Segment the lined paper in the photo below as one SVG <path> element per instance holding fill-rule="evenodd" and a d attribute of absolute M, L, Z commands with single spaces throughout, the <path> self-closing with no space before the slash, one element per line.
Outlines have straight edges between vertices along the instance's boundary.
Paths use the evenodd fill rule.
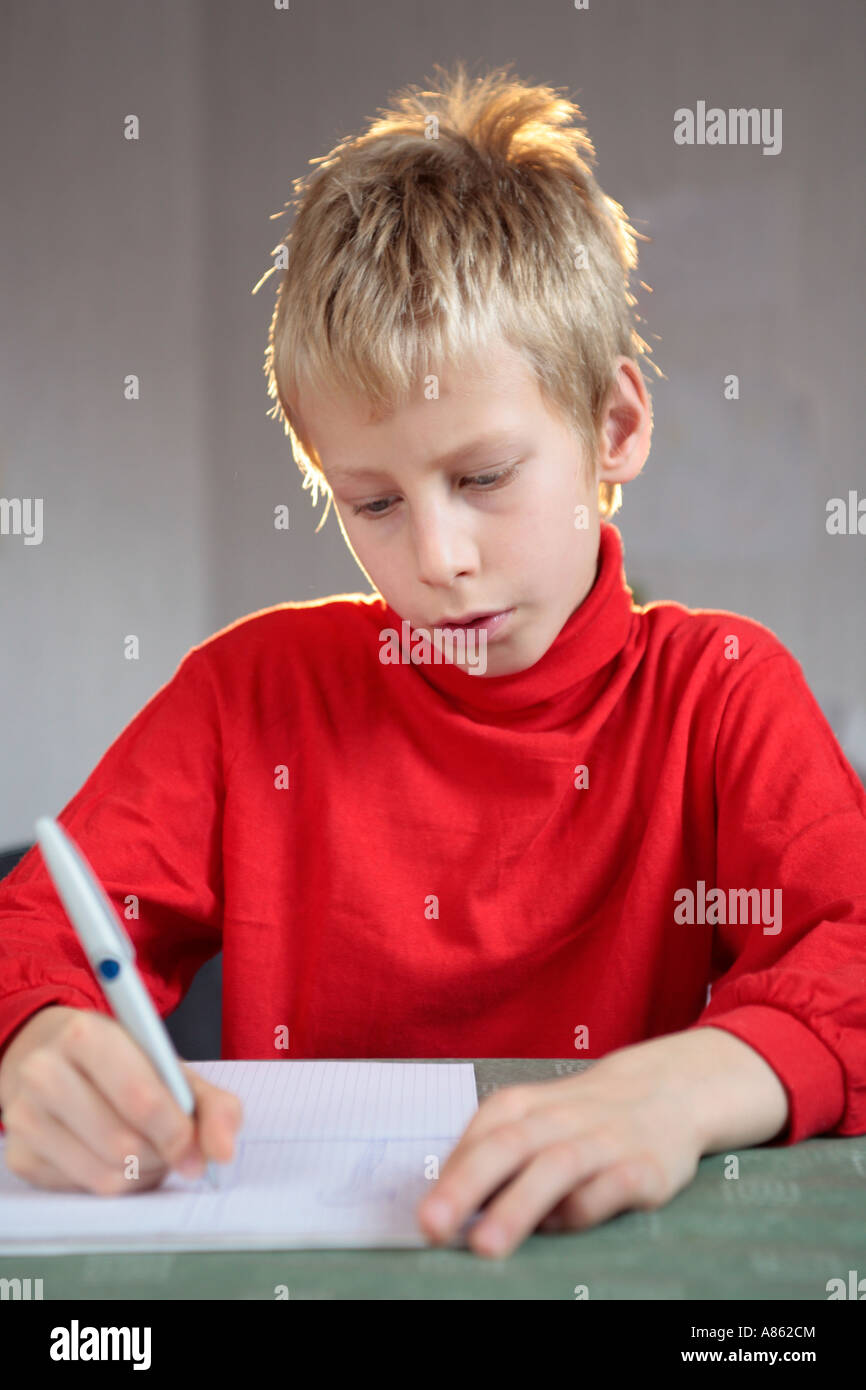
<path fill-rule="evenodd" d="M 426 1246 L 416 1218 L 417 1205 L 433 1184 L 428 1174 L 441 1167 L 478 1107 L 473 1064 L 282 1060 L 189 1062 L 185 1064 L 214 1084 L 239 1096 L 245 1114 L 232 1163 L 220 1166 L 220 1188 L 214 1191 L 205 1177 L 191 1182 L 172 1171 L 155 1190 L 109 1197 L 42 1190 L 11 1173 L 5 1164 L 5 1140 L 0 1137 L 0 1254 L 219 1249 Z"/>

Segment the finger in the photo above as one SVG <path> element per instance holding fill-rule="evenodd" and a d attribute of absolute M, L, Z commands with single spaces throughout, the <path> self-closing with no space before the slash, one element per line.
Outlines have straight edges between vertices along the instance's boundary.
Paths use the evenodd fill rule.
<path fill-rule="evenodd" d="M 518 1120 L 537 1107 L 536 1093 L 532 1086 L 512 1086 L 503 1088 L 484 1099 L 449 1155 L 440 1173 L 440 1178 L 450 1169 L 457 1167 L 466 1152 L 472 1148 L 476 1142 L 494 1129 L 507 1122 Z"/>
<path fill-rule="evenodd" d="M 42 1157 L 29 1147 L 24 1140 L 15 1133 L 8 1134 L 5 1145 L 5 1157 L 7 1169 L 22 1181 L 26 1181 L 44 1189 L 83 1192 L 87 1190 L 68 1175 L 60 1171 L 53 1162 Z"/>
<path fill-rule="evenodd" d="M 196 1100 L 197 1144 L 204 1158 L 226 1163 L 233 1158 L 235 1139 L 243 1123 L 243 1107 L 237 1096 L 208 1082 L 192 1069 L 184 1065 L 184 1070 Z"/>
<path fill-rule="evenodd" d="M 7 1143 L 7 1164 L 11 1170 L 29 1181 L 30 1177 L 26 1167 L 28 1150 L 40 1160 L 47 1161 L 64 1176 L 64 1187 L 76 1187 L 98 1195 L 115 1195 L 139 1188 L 138 1180 L 126 1176 L 122 1166 L 105 1162 L 66 1128 L 25 1098 L 18 1096 L 9 1108 L 14 1110 L 14 1129 Z"/>
<path fill-rule="evenodd" d="M 598 1224 L 623 1211 L 653 1209 L 666 1203 L 675 1193 L 677 1186 L 667 1178 L 654 1155 L 645 1153 L 631 1156 L 612 1165 L 572 1192 L 560 1203 L 561 1229 L 582 1230 Z"/>
<path fill-rule="evenodd" d="M 144 1136 L 134 1131 L 68 1060 L 59 1052 L 36 1049 L 20 1064 L 19 1079 L 26 1083 L 31 1101 L 78 1139 L 82 1145 L 108 1166 L 124 1168 L 130 1155 L 136 1155 L 140 1172 L 165 1171 L 164 1161 Z"/>
<path fill-rule="evenodd" d="M 46 1190 L 84 1193 L 92 1190 L 75 1182 L 68 1173 L 64 1173 L 51 1161 L 37 1154 L 15 1136 L 9 1136 L 6 1145 L 7 1167 L 23 1180 Z M 149 1190 L 159 1185 L 166 1170 L 163 1163 L 157 1171 L 141 1178 L 135 1185 L 137 1190 Z M 9 1161 L 10 1149 L 13 1156 L 14 1170 Z"/>
<path fill-rule="evenodd" d="M 185 1156 L 194 1140 L 195 1130 L 193 1121 L 174 1099 L 147 1056 L 121 1027 L 117 1024 L 113 1046 L 106 1049 L 105 1019 L 91 1019 L 87 1013 L 80 1013 L 71 1018 L 62 1031 L 63 1049 L 68 1058 L 106 1098 L 128 1125 L 147 1139 L 165 1163 L 173 1167 Z"/>
<path fill-rule="evenodd" d="M 616 1161 L 614 1141 L 609 1136 L 586 1134 L 549 1144 L 534 1157 L 488 1209 L 469 1237 L 469 1243 L 477 1253 L 499 1257 L 509 1255 L 538 1224 L 542 1217 L 574 1191 L 575 1187 Z"/>
<path fill-rule="evenodd" d="M 448 1158 L 458 1156 L 463 1144 L 470 1145 L 503 1122 L 519 1118 L 540 1109 L 571 1104 L 576 1093 L 575 1083 L 590 1081 L 589 1074 L 579 1074 L 564 1078 L 560 1077 L 549 1081 L 539 1081 L 504 1087 L 485 1097 Z"/>
<path fill-rule="evenodd" d="M 481 1203 L 543 1146 L 574 1135 L 577 1119 L 573 1112 L 550 1109 L 531 1113 L 491 1130 L 471 1146 L 465 1148 L 458 1162 L 447 1161 L 432 1193 L 424 1198 L 418 1209 L 417 1216 L 423 1230 L 433 1239 L 448 1240 Z"/>
<path fill-rule="evenodd" d="M 565 1229 L 567 1225 L 566 1216 L 568 1198 L 564 1198 L 554 1205 L 538 1225 L 538 1229 L 543 1232 L 555 1232 Z"/>

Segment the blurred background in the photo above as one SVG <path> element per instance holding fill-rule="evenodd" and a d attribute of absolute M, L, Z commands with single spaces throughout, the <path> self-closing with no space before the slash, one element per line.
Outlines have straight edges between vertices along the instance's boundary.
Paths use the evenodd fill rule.
<path fill-rule="evenodd" d="M 638 325 L 666 379 L 643 367 L 656 411 L 652 454 L 614 519 L 625 540 L 627 574 L 641 602 L 663 599 L 743 613 L 769 626 L 796 657 L 850 761 L 866 779 L 866 535 L 827 535 L 827 501 L 866 490 L 861 434 L 866 333 L 862 287 L 865 10 L 859 0 L 731 0 L 723 6 L 675 0 L 596 3 L 439 0 L 435 6 L 385 0 L 292 0 L 287 9 L 237 0 L 80 0 L 74 5 L 5 0 L 0 21 L 0 156 L 4 199 L 0 251 L 0 498 L 44 498 L 42 544 L 0 533 L 0 875 L 32 844 L 35 817 L 59 812 L 132 716 L 173 673 L 188 648 L 238 617 L 278 602 L 370 589 L 345 546 L 333 512 L 322 531 L 280 425 L 270 418 L 262 363 L 278 276 L 251 295 L 287 222 L 269 220 L 292 195 L 291 182 L 409 82 L 429 83 L 434 66 L 463 58 L 475 71 L 511 61 L 519 78 L 563 88 L 581 107 L 598 154 L 597 178 L 650 242 L 640 242 Z M 783 109 L 782 149 L 674 144 L 674 110 L 707 106 Z M 219 1057 L 219 956 L 205 966 L 170 1025 L 186 1057 Z M 289 506 L 290 530 L 274 531 L 274 507 Z M 124 377 L 140 376 L 140 400 L 124 399 Z M 140 660 L 123 658 L 126 635 L 140 637 Z M 725 400 L 724 381 L 739 376 L 740 400 Z M 137 141 L 123 138 L 129 114 L 141 122 Z"/>

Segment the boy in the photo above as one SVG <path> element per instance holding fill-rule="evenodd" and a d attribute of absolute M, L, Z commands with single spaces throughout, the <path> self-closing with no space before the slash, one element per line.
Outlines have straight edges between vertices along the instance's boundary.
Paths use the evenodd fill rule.
<path fill-rule="evenodd" d="M 144 976 L 163 1016 L 177 1005 L 202 961 L 224 949 L 223 1056 L 277 1057 L 275 1037 L 288 1028 L 290 1057 L 581 1056 L 600 1059 L 588 1072 L 542 1085 L 512 1087 L 484 1101 L 418 1212 L 428 1239 L 442 1242 L 487 1202 L 469 1240 L 478 1254 L 507 1254 L 538 1226 L 583 1229 L 627 1209 L 661 1206 L 691 1181 L 702 1153 L 866 1131 L 866 799 L 792 657 L 767 628 L 740 616 L 664 603 L 635 607 L 623 576 L 621 536 L 609 519 L 649 453 L 652 409 L 637 359 L 646 348 L 629 322 L 636 241 L 621 208 L 602 194 L 589 167 L 595 155 L 572 104 L 496 72 L 472 84 L 461 69 L 436 93 L 410 91 L 362 136 L 344 142 L 304 181 L 265 358 L 270 390 L 313 494 L 322 485 L 373 592 L 277 606 L 243 618 L 194 649 L 128 726 L 60 816 L 128 921 Z M 239 1114 L 234 1098 L 188 1074 L 200 1107 L 195 1131 L 110 1016 L 34 849 L 0 888 L 0 1093 L 10 1168 L 41 1186 L 123 1191 L 122 1155 L 139 1152 L 145 1186 L 181 1160 L 229 1159 Z M 484 663 L 453 643 L 473 620 Z"/>

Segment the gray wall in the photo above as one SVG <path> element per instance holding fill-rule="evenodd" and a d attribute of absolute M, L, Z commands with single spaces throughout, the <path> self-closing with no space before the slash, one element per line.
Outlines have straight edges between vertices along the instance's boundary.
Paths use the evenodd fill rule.
<path fill-rule="evenodd" d="M 862 94 L 866 21 L 860 0 L 704 3 L 593 0 L 587 12 L 553 0 L 536 3 L 293 3 L 288 12 L 235 0 L 84 0 L 66 6 L 7 1 L 0 24 L 0 138 L 2 145 L 0 497 L 44 497 L 45 537 L 40 547 L 0 535 L 0 847 L 30 841 L 35 816 L 60 810 L 101 754 L 192 645 L 239 616 L 275 602 L 369 587 L 345 548 L 333 514 L 321 533 L 280 427 L 268 417 L 262 362 L 276 276 L 252 297 L 283 223 L 268 220 L 291 195 L 291 181 L 407 81 L 424 81 L 435 62 L 514 63 L 518 76 L 567 88 L 582 105 L 598 152 L 601 183 L 653 242 L 641 244 L 641 326 L 667 379 L 648 374 L 655 401 L 655 442 L 643 476 L 627 488 L 618 523 L 626 542 L 628 575 L 645 596 L 743 612 L 770 626 L 796 655 L 853 762 L 866 769 L 866 539 L 825 534 L 826 499 L 866 485 L 861 435 L 864 349 Z M 707 105 L 783 108 L 783 151 L 770 158 L 754 147 L 677 147 L 672 139 L 675 107 Z M 142 399 L 123 400 L 123 375 L 140 374 Z M 291 507 L 290 532 L 272 530 L 274 505 Z M 738 373 L 742 399 L 726 403 L 721 382 Z M 140 635 L 141 660 L 124 660 L 123 637 Z M 141 139 L 122 139 L 126 114 L 141 117 Z"/>

